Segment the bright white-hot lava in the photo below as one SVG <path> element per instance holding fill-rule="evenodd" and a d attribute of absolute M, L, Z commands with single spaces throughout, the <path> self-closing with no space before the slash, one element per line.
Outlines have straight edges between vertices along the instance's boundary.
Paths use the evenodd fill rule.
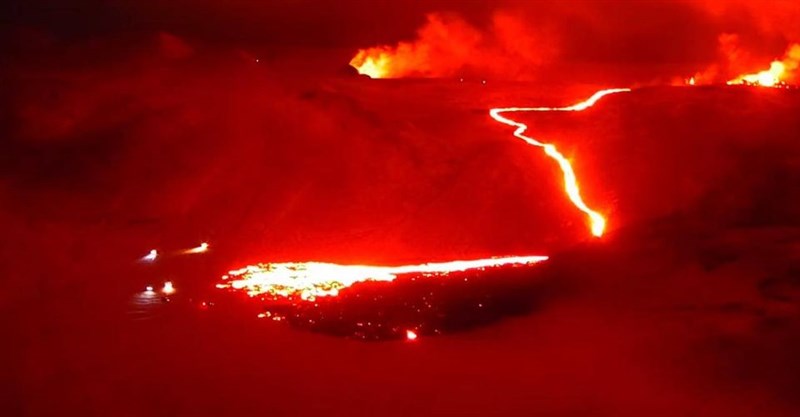
<path fill-rule="evenodd" d="M 416 265 L 392 266 L 343 265 L 330 263 L 314 262 L 290 263 L 272 263 L 253 265 L 229 272 L 216 287 L 225 289 L 242 290 L 252 297 L 262 295 L 286 298 L 298 298 L 311 301 L 317 297 L 336 296 L 340 290 L 364 281 L 392 281 L 403 274 L 444 275 L 448 273 L 510 265 L 527 265 L 547 260 L 548 256 L 522 256 L 420 264 Z"/>
<path fill-rule="evenodd" d="M 490 114 L 493 119 L 499 122 L 516 128 L 513 135 L 531 145 L 543 148 L 546 155 L 555 160 L 563 173 L 565 190 L 572 203 L 589 217 L 592 234 L 597 237 L 602 236 L 606 225 L 606 220 L 602 215 L 588 207 L 582 198 L 576 175 L 568 159 L 561 154 L 553 144 L 544 143 L 524 134 L 529 127 L 524 124 L 503 116 L 503 113 L 532 111 L 537 112 L 582 111 L 591 107 L 603 97 L 614 93 L 630 92 L 629 88 L 617 88 L 601 90 L 595 93 L 588 99 L 571 106 L 561 107 L 520 107 L 494 108 L 490 110 Z"/>

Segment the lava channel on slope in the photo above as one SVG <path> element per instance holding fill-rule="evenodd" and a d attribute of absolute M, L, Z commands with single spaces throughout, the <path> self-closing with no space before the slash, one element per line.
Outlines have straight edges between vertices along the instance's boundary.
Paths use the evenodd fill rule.
<path fill-rule="evenodd" d="M 242 293 L 265 304 L 258 318 L 282 322 L 329 334 L 374 340 L 406 337 L 415 341 L 419 336 L 459 330 L 493 321 L 510 313 L 528 311 L 537 299 L 529 288 L 538 286 L 531 280 L 529 268 L 522 267 L 546 260 L 547 256 L 527 256 L 483 259 L 400 266 L 343 265 L 319 262 L 269 263 L 248 266 L 228 273 L 216 287 Z M 565 193 L 577 209 L 587 215 L 591 234 L 599 238 L 605 232 L 606 218 L 586 205 L 581 195 L 577 177 L 569 160 L 552 145 L 525 135 L 528 126 L 502 115 L 515 112 L 578 112 L 590 108 L 606 95 L 631 91 L 624 88 L 600 90 L 586 100 L 567 107 L 514 107 L 492 108 L 489 113 L 494 121 L 514 128 L 513 136 L 531 146 L 542 148 L 545 155 L 557 163 L 563 175 Z M 526 278 L 517 283 L 519 269 Z M 384 290 L 388 282 L 392 282 L 392 291 Z"/>

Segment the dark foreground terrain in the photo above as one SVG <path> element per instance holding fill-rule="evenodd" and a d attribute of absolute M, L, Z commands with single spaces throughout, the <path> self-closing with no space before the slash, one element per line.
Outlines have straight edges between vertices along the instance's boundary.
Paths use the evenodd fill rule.
<path fill-rule="evenodd" d="M 591 242 L 585 220 L 565 199 L 556 166 L 537 149 L 524 146 L 487 116 L 490 106 L 563 105 L 588 97 L 596 86 L 546 87 L 537 84 L 442 81 L 374 81 L 345 78 L 310 81 L 279 76 L 232 56 L 231 63 L 198 71 L 191 62 L 141 66 L 110 64 L 102 71 L 8 74 L 10 95 L 0 157 L 1 294 L 3 415 L 151 416 L 156 415 L 394 415 L 797 416 L 800 409 L 800 201 L 795 190 L 800 181 L 800 91 L 725 87 L 640 89 L 604 100 L 596 107 L 579 114 L 525 114 L 532 135 L 553 142 L 573 161 L 588 203 L 609 217 L 609 234 Z M 547 254 L 551 261 L 498 277 L 498 283 L 441 288 L 454 300 L 435 317 L 451 324 L 442 335 L 425 335 L 414 341 L 364 342 L 332 331 L 310 332 L 254 316 L 262 306 L 213 288 L 221 274 L 251 262 L 304 260 L 396 264 L 511 254 Z M 498 296 L 517 304 L 478 314 L 455 301 Z M 179 291 L 167 302 L 140 299 L 144 287 L 170 279 Z M 371 284 L 350 290 L 391 297 L 416 289 L 400 284 Z M 212 245 L 208 254 L 177 255 L 203 240 Z M 137 261 L 153 247 L 165 255 L 153 265 Z"/>

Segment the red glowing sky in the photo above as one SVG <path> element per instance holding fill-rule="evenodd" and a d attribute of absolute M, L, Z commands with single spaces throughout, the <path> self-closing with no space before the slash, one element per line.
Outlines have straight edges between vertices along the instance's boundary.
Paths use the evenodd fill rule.
<path fill-rule="evenodd" d="M 500 43 L 505 38 L 519 39 L 533 63 L 556 58 L 572 62 L 602 62 L 678 64 L 684 62 L 702 63 L 712 61 L 717 53 L 717 38 L 720 33 L 740 34 L 746 47 L 768 57 L 779 55 L 789 41 L 798 39 L 797 18 L 800 14 L 797 2 L 786 0 L 771 1 L 769 7 L 761 7 L 759 2 L 739 0 L 669 1 L 602 1 L 580 0 L 565 2 L 531 1 L 465 1 L 442 0 L 424 2 L 382 1 L 327 1 L 301 0 L 289 2 L 231 1 L 175 1 L 167 3 L 156 1 L 126 2 L 76 1 L 65 7 L 55 0 L 27 1 L 15 0 L 4 5 L 5 27 L 15 31 L 32 30 L 55 39 L 99 39 L 164 31 L 202 43 L 257 46 L 284 52 L 301 48 L 328 49 L 365 47 L 413 39 L 429 13 L 440 13 L 472 30 L 494 36 L 487 43 Z M 18 35 L 4 40 L 12 44 L 26 41 Z M 494 29 L 500 18 L 502 29 Z"/>

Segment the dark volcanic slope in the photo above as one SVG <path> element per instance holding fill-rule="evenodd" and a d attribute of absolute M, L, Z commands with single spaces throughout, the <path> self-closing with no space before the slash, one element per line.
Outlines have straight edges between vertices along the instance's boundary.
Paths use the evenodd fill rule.
<path fill-rule="evenodd" d="M 131 65 L 69 75 L 26 74 L 25 83 L 16 78 L 3 149 L 0 266 L 6 285 L 3 293 L 5 406 L 10 415 L 296 415 L 300 413 L 354 415 L 608 415 L 796 416 L 798 331 L 797 202 L 790 185 L 797 184 L 798 91 L 735 89 L 649 89 L 614 97 L 585 114 L 526 116 L 537 137 L 549 138 L 573 158 L 588 201 L 609 214 L 612 232 L 602 244 L 580 245 L 587 233 L 583 219 L 564 199 L 555 167 L 540 152 L 515 141 L 507 128 L 492 123 L 485 112 L 490 105 L 561 105 L 592 91 L 544 92 L 534 85 L 491 85 L 426 82 L 307 81 L 280 77 L 247 64 L 211 68 L 185 62 L 142 69 Z M 303 332 L 253 318 L 254 307 L 243 303 L 207 312 L 194 307 L 223 271 L 244 262 L 312 258 L 342 261 L 425 260 L 522 252 L 549 253 L 554 259 L 530 278 L 559 284 L 532 314 L 473 331 L 403 343 L 369 344 Z M 152 311 L 150 320 L 131 319 L 131 298 L 147 283 L 171 278 L 180 289 L 173 303 Z M 194 245 L 208 239 L 215 250 L 206 257 L 175 257 L 159 271 L 133 262 L 153 246 L 171 251 Z"/>

